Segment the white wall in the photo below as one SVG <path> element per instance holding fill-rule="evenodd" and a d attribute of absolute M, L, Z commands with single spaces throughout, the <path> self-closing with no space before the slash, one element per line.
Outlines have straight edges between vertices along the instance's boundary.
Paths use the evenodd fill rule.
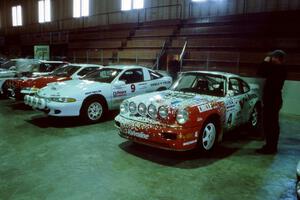
<path fill-rule="evenodd" d="M 282 91 L 283 105 L 281 111 L 282 113 L 296 115 L 300 115 L 300 81 L 292 81 L 288 80 L 287 82 L 286 80 Z M 255 83 L 260 85 L 261 91 L 263 87 L 263 81 L 262 79 L 250 78 L 243 78 L 249 83 Z"/>

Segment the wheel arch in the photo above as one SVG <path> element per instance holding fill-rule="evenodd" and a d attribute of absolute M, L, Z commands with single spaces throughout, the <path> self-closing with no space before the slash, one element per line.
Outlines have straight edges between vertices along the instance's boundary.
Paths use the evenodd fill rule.
<path fill-rule="evenodd" d="M 163 91 L 168 89 L 164 86 L 160 87 L 155 91 Z"/>
<path fill-rule="evenodd" d="M 101 99 L 105 104 L 106 109 L 108 109 L 108 103 L 105 97 L 101 94 L 94 94 L 89 96 L 88 96 L 84 99 L 82 104 L 81 107 L 80 111 L 81 111 L 86 102 L 92 99 L 97 98 Z"/>
<path fill-rule="evenodd" d="M 210 121 L 216 123 L 217 133 L 217 142 L 221 142 L 223 137 L 223 133 L 222 122 L 222 116 L 221 118 L 220 114 L 216 113 L 213 113 L 206 117 L 206 118 L 203 124 L 205 124 Z"/>

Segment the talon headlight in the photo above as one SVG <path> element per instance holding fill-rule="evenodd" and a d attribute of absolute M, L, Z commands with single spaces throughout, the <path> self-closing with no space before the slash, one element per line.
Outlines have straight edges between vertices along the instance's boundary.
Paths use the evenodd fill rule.
<path fill-rule="evenodd" d="M 147 108 L 145 104 L 144 103 L 140 103 L 138 107 L 138 113 L 143 116 L 145 116 L 147 111 Z"/>
<path fill-rule="evenodd" d="M 58 97 L 53 97 L 49 99 L 51 100 L 50 101 L 62 103 L 69 103 L 76 102 L 76 99 L 72 98 Z"/>
<path fill-rule="evenodd" d="M 182 125 L 183 124 L 187 122 L 189 118 L 189 114 L 188 111 L 187 111 L 183 109 L 182 109 L 178 111 L 176 117 L 177 122 Z"/>
<path fill-rule="evenodd" d="M 125 101 L 121 103 L 120 108 L 120 113 L 123 114 L 127 113 L 128 111 L 128 103 L 129 102 Z"/>
<path fill-rule="evenodd" d="M 151 104 L 148 106 L 148 113 L 150 117 L 155 118 L 157 117 L 157 109 L 155 105 Z"/>
<path fill-rule="evenodd" d="M 168 107 L 164 106 L 161 106 L 159 109 L 158 113 L 161 118 L 166 119 L 167 119 L 168 115 Z"/>
<path fill-rule="evenodd" d="M 133 114 L 137 113 L 136 112 L 137 107 L 135 103 L 134 102 L 130 102 L 129 105 L 129 111 Z"/>
<path fill-rule="evenodd" d="M 39 88 L 33 87 L 26 87 L 22 89 L 25 90 L 29 90 L 35 92 L 39 91 Z"/>

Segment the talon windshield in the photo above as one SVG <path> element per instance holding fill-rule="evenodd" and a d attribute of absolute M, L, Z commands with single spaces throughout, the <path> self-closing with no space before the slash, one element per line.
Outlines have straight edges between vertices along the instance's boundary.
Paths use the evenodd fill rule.
<path fill-rule="evenodd" d="M 83 79 L 86 80 L 90 80 L 99 82 L 110 83 L 117 77 L 122 70 L 121 69 L 107 68 L 102 68 L 104 69 L 100 69 L 94 72 L 92 72 L 86 75 Z"/>
<path fill-rule="evenodd" d="M 73 75 L 80 67 L 81 66 L 67 65 L 62 67 L 56 69 L 56 70 L 53 71 L 51 75 L 65 77 L 65 76 L 68 77 Z"/>

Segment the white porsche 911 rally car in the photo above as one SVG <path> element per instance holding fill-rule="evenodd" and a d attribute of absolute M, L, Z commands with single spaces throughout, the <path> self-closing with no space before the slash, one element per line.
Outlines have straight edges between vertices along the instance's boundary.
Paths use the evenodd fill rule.
<path fill-rule="evenodd" d="M 144 93 L 168 89 L 172 83 L 172 78 L 168 76 L 165 76 L 157 72 L 141 66 L 110 66 L 98 70 L 89 74 L 81 80 L 74 80 L 52 83 L 42 89 L 34 96 L 24 96 L 25 104 L 32 106 L 32 107 L 43 111 L 52 116 L 80 116 L 88 122 L 95 122 L 99 121 L 107 110 L 119 109 L 120 103 L 125 99 Z"/>
<path fill-rule="evenodd" d="M 233 74 L 221 72 L 199 71 L 183 72 L 169 90 L 141 95 L 127 99 L 120 106 L 120 114 L 115 118 L 116 126 L 119 130 L 119 135 L 129 140 L 154 147 L 159 148 L 177 151 L 185 151 L 198 148 L 206 152 L 212 151 L 216 144 L 222 140 L 223 133 L 236 128 L 241 125 L 248 124 L 250 129 L 255 130 L 259 129 L 261 103 L 258 92 L 258 85 L 245 82 L 240 76 Z"/>

